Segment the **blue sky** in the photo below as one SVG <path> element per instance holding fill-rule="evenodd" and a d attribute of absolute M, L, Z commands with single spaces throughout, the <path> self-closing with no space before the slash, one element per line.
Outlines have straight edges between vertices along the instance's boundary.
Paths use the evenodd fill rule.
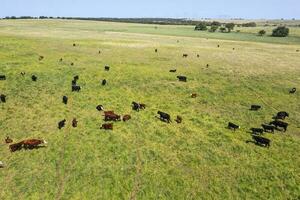
<path fill-rule="evenodd" d="M 27 15 L 32 16 L 41 16 L 39 15 L 52 16 L 105 17 L 163 17 L 186 18 L 200 18 L 204 17 L 215 18 L 232 18 L 267 19 L 277 19 L 282 18 L 289 19 L 293 18 L 300 19 L 300 0 L 207 0 L 147 0 L 149 1 L 141 0 L 0 0 L 0 17 L 11 16 L 23 16 Z"/>

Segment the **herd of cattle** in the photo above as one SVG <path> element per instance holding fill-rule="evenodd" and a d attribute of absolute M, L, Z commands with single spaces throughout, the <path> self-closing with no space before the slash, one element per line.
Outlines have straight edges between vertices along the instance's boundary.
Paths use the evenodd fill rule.
<path fill-rule="evenodd" d="M 267 124 L 262 124 L 260 128 L 251 128 L 251 135 L 253 140 L 255 144 L 266 147 L 269 147 L 271 142 L 270 139 L 260 136 L 266 132 L 269 133 L 274 133 L 275 130 L 283 131 L 287 131 L 288 123 L 284 122 L 285 118 L 290 116 L 287 112 L 281 111 L 276 114 L 271 122 Z M 32 149 L 42 147 L 41 144 L 47 144 L 46 140 L 32 139 L 24 140 L 13 144 L 13 140 L 8 137 L 4 140 L 6 144 L 10 144 L 9 146 L 11 153 L 23 149 Z M 131 119 L 130 115 L 126 114 L 123 116 L 117 114 L 113 111 L 104 111 L 103 105 L 99 105 L 95 107 L 99 111 L 103 111 L 104 115 L 103 114 L 105 123 L 100 126 L 100 129 L 113 130 L 113 122 L 121 121 L 121 119 L 125 122 Z M 167 123 L 171 123 L 171 116 L 167 113 L 158 110 L 156 117 L 162 121 Z M 79 79 L 79 75 L 75 75 L 71 83 L 71 92 L 80 92 L 81 88 L 77 83 Z M 132 102 L 132 110 L 138 111 L 146 109 L 146 105 L 142 103 Z M 235 131 L 241 127 L 229 121 L 227 128 Z M 66 118 L 58 122 L 58 129 L 62 129 L 66 123 Z M 261 105 L 251 105 L 250 111 L 257 111 L 261 109 Z M 179 81 L 183 82 L 187 82 L 187 76 L 178 75 L 177 77 Z M 0 93 L 0 103 L 6 103 L 6 95 Z M 76 118 L 73 118 L 72 123 L 72 127 L 76 128 L 78 122 Z M 68 104 L 68 96 L 63 96 L 62 100 L 63 104 Z M 182 123 L 182 116 L 177 116 L 175 120 L 178 123 Z M 32 81 L 36 82 L 39 78 L 35 75 L 31 76 Z M 288 93 L 292 94 L 296 93 L 296 88 L 292 88 Z M 0 81 L 6 80 L 6 75 L 0 75 Z M 101 85 L 105 86 L 107 83 L 106 79 L 101 80 Z M 104 68 L 105 71 L 109 71 L 110 67 L 106 65 Z M 191 94 L 191 98 L 196 98 L 198 94 Z M 178 70 L 172 69 L 168 72 L 174 73 Z M 183 54 L 183 58 L 187 58 L 189 54 Z M 39 59 L 40 61 L 44 59 L 44 56 L 40 56 Z M 0 169 L 4 166 L 0 160 Z M 21 72 L 21 76 L 25 76 L 25 72 Z M 62 58 L 58 60 L 61 62 L 64 60 Z M 76 48 L 76 43 L 72 45 Z M 159 49 L 155 49 L 156 54 Z M 71 65 L 75 65 L 72 62 Z M 101 52 L 99 50 L 99 55 Z M 199 54 L 196 55 L 199 57 Z M 209 64 L 206 65 L 209 67 Z"/>

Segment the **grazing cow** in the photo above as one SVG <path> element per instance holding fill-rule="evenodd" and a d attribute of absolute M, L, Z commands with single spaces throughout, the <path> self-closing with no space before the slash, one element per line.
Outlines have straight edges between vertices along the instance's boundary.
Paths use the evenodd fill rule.
<path fill-rule="evenodd" d="M 101 84 L 104 86 L 108 83 L 107 82 L 104 78 L 104 81 L 103 79 Z"/>
<path fill-rule="evenodd" d="M 276 120 L 274 121 L 273 121 L 268 124 L 273 125 L 277 128 L 275 129 L 278 129 L 278 127 L 283 128 L 283 131 L 286 132 L 287 131 L 288 123 L 281 121 Z"/>
<path fill-rule="evenodd" d="M 198 96 L 196 95 L 198 94 L 194 93 L 192 95 L 191 93 L 191 98 L 196 98 Z"/>
<path fill-rule="evenodd" d="M 19 73 L 23 76 L 25 75 L 25 72 L 23 72 Z"/>
<path fill-rule="evenodd" d="M 8 144 L 13 142 L 14 141 L 10 138 L 9 137 L 8 135 L 6 139 L 5 138 L 5 143 Z"/>
<path fill-rule="evenodd" d="M 181 116 L 177 116 L 176 120 L 174 120 L 178 123 L 182 123 L 182 117 Z"/>
<path fill-rule="evenodd" d="M 98 54 L 101 54 L 101 51 L 99 49 Z"/>
<path fill-rule="evenodd" d="M 229 122 L 228 125 L 228 129 L 233 129 L 235 132 L 236 129 L 240 129 L 240 126 L 237 125 L 231 122 Z"/>
<path fill-rule="evenodd" d="M 33 82 L 37 81 L 37 76 L 33 75 L 32 75 L 31 79 L 32 77 L 32 81 L 35 81 Z"/>
<path fill-rule="evenodd" d="M 26 140 L 22 141 L 23 145 L 24 148 L 27 149 L 32 149 L 36 148 L 41 144 L 46 144 L 48 143 L 44 140 L 34 139 L 28 139 L 30 140 Z"/>
<path fill-rule="evenodd" d="M 197 55 L 198 59 L 200 56 L 198 53 Z"/>
<path fill-rule="evenodd" d="M 251 105 L 251 106 L 250 110 L 255 111 L 259 111 L 257 110 L 261 109 L 261 106 L 259 105 Z"/>
<path fill-rule="evenodd" d="M 140 109 L 145 109 L 146 108 L 146 104 L 144 104 L 140 103 Z"/>
<path fill-rule="evenodd" d="M 113 113 L 105 113 L 105 119 L 103 120 L 108 121 L 120 121 L 121 120 L 121 116 Z"/>
<path fill-rule="evenodd" d="M 221 45 L 217 45 L 218 49 L 220 46 Z"/>
<path fill-rule="evenodd" d="M 63 58 L 60 58 L 59 62 L 62 62 L 63 60 Z"/>
<path fill-rule="evenodd" d="M 6 76 L 4 75 L 0 75 L 0 80 L 6 80 Z"/>
<path fill-rule="evenodd" d="M 78 123 L 77 119 L 75 118 L 73 118 L 72 123 L 72 127 L 76 128 Z"/>
<path fill-rule="evenodd" d="M 65 119 L 61 121 L 58 123 L 58 129 L 62 129 L 65 125 L 66 120 Z"/>
<path fill-rule="evenodd" d="M 101 105 L 99 105 L 95 108 L 99 111 L 103 111 L 104 109 L 105 108 Z"/>
<path fill-rule="evenodd" d="M 208 69 L 209 65 L 209 64 L 207 64 L 206 66 Z"/>
<path fill-rule="evenodd" d="M 158 49 L 155 49 L 155 53 L 159 52 L 158 51 Z"/>
<path fill-rule="evenodd" d="M 23 146 L 23 142 L 18 142 L 20 143 L 16 143 L 9 145 L 10 151 L 13 152 L 21 150 Z"/>
<path fill-rule="evenodd" d="M 137 102 L 132 102 L 132 109 L 138 111 L 141 109 L 145 109 L 146 107 L 146 105 L 145 104 L 135 103 Z"/>
<path fill-rule="evenodd" d="M 109 130 L 113 130 L 113 124 L 111 123 L 107 123 L 109 124 L 101 124 L 103 125 L 99 128 L 102 129 Z"/>
<path fill-rule="evenodd" d="M 74 63 L 73 62 L 69 65 L 74 66 Z"/>
<path fill-rule="evenodd" d="M 105 71 L 109 71 L 110 69 L 110 67 L 109 66 L 105 66 Z"/>
<path fill-rule="evenodd" d="M 168 72 L 174 73 L 178 70 L 175 69 L 173 69 Z"/>
<path fill-rule="evenodd" d="M 0 168 L 4 168 L 4 164 L 1 160 L 0 163 Z"/>
<path fill-rule="evenodd" d="M 75 45 L 77 44 L 73 43 L 73 47 L 77 46 Z"/>
<path fill-rule="evenodd" d="M 235 48 L 232 49 L 235 50 Z"/>
<path fill-rule="evenodd" d="M 0 102 L 1 102 L 5 103 L 6 101 L 6 95 L 2 94 L 0 96 Z"/>
<path fill-rule="evenodd" d="M 159 111 L 156 113 L 160 115 L 159 119 L 160 117 L 160 120 L 165 122 L 170 123 L 171 121 L 170 115 L 166 113 Z"/>
<path fill-rule="evenodd" d="M 298 48 L 296 51 L 297 52 L 299 52 Z"/>
<path fill-rule="evenodd" d="M 44 56 L 39 56 L 39 61 L 43 60 L 44 58 Z"/>
<path fill-rule="evenodd" d="M 77 91 L 75 92 L 79 92 L 81 89 L 81 87 L 76 85 L 72 85 L 72 92 Z"/>
<path fill-rule="evenodd" d="M 278 112 L 275 118 L 278 119 L 286 120 L 284 119 L 287 117 L 289 117 L 289 114 L 288 113 L 284 111 L 279 111 L 281 112 Z"/>
<path fill-rule="evenodd" d="M 295 93 L 297 89 L 296 88 L 292 88 L 289 93 L 292 94 L 294 94 Z"/>
<path fill-rule="evenodd" d="M 63 96 L 63 103 L 66 104 L 68 103 L 68 97 L 67 96 Z"/>
<path fill-rule="evenodd" d="M 268 139 L 260 136 L 254 135 L 252 135 L 252 137 L 257 145 L 268 147 L 270 146 L 271 141 Z"/>
<path fill-rule="evenodd" d="M 252 128 L 250 129 L 252 132 L 252 134 L 263 134 L 264 133 L 264 129 L 260 128 Z"/>
<path fill-rule="evenodd" d="M 264 124 L 260 125 L 262 126 L 265 132 L 269 132 L 274 133 L 275 127 L 271 125 Z"/>
<path fill-rule="evenodd" d="M 131 116 L 129 115 L 124 115 L 123 118 L 124 123 L 125 122 L 131 119 Z"/>
<path fill-rule="evenodd" d="M 73 77 L 73 80 L 77 80 L 75 81 L 79 80 L 79 76 L 77 75 Z"/>
<path fill-rule="evenodd" d="M 187 82 L 187 77 L 185 76 L 178 76 L 176 77 L 180 80 L 179 81 L 183 82 Z"/>
<path fill-rule="evenodd" d="M 183 54 L 183 58 L 187 58 L 188 56 L 188 54 Z"/>

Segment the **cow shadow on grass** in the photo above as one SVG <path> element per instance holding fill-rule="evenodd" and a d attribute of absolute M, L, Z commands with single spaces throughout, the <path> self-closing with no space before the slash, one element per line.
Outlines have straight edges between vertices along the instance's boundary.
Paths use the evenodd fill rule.
<path fill-rule="evenodd" d="M 35 147 L 30 147 L 24 148 L 26 147 L 22 148 L 27 151 L 29 150 L 29 151 L 41 149 L 39 148 L 46 148 L 46 146 L 37 146 Z"/>
<path fill-rule="evenodd" d="M 157 116 L 154 117 L 160 120 L 160 121 L 168 124 L 172 122 L 170 121 L 171 122 L 166 121 L 163 119 Z"/>
<path fill-rule="evenodd" d="M 267 147 L 263 145 L 255 142 L 256 141 L 251 140 L 247 140 L 246 143 L 249 144 L 247 143 L 252 143 L 256 145 L 257 146 L 264 148 L 265 148 Z"/>

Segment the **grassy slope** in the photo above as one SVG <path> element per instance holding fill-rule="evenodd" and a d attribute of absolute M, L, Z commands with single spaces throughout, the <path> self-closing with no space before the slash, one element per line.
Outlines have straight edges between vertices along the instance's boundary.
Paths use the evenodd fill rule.
<path fill-rule="evenodd" d="M 66 21 L 39 21 L 36 26 L 34 21 L 0 21 L 0 72 L 8 75 L 8 80 L 0 83 L 0 91 L 8 95 L 8 102 L 0 105 L 0 135 L 2 139 L 8 134 L 16 140 L 35 137 L 46 139 L 49 143 L 48 148 L 31 151 L 22 151 L 11 154 L 3 143 L 0 147 L 0 159 L 6 163 L 8 167 L 0 170 L 0 199 L 12 199 L 16 196 L 20 199 L 92 199 L 96 197 L 100 199 L 174 199 L 280 199 L 297 198 L 300 194 L 299 124 L 300 120 L 299 93 L 293 96 L 287 94 L 288 88 L 300 86 L 299 54 L 294 51 L 300 48 L 297 44 L 290 45 L 206 39 L 189 37 L 162 36 L 154 34 L 134 34 L 130 32 L 145 33 L 153 33 L 147 25 L 123 24 L 92 22 Z M 287 110 L 291 116 L 288 121 L 291 125 L 287 134 L 266 135 L 272 140 L 272 147 L 267 149 L 244 143 L 250 138 L 247 129 L 269 121 L 276 110 Z M 133 118 L 129 123 L 120 122 L 115 124 L 115 129 L 112 133 L 98 129 L 102 122 L 102 116 L 94 109 L 98 103 L 121 114 L 131 114 Z M 183 124 L 165 124 L 154 118 L 158 109 L 169 113 L 174 117 L 180 114 L 184 120 Z M 79 128 L 71 129 L 69 122 L 65 129 L 59 131 L 56 126 L 58 121 L 65 118 L 69 121 L 76 116 L 79 121 Z M 70 92 L 70 81 L 75 74 L 80 74 L 79 84 L 83 87 L 82 92 L 75 94 Z M 131 111 L 130 104 L 134 100 L 148 104 L 147 110 L 138 113 Z M 168 73 L 169 68 L 178 68 L 178 74 L 187 75 L 190 80 L 186 83 L 176 82 L 175 74 Z M 229 120 L 241 125 L 242 129 L 234 133 L 224 128 Z M 256 113 L 248 111 L 249 105 L 255 103 L 263 105 L 263 110 Z M 154 31 L 173 35 L 172 25 Z M 61 102 L 62 95 L 69 95 L 70 103 L 65 107 Z M 30 82 L 30 74 L 36 74 L 39 78 L 37 83 Z M 108 79 L 108 86 L 102 87 L 99 83 L 102 78 Z M 109 64 L 112 69 L 109 73 L 103 70 L 104 64 Z M 188 98 L 191 93 L 198 93 L 199 97 L 195 99 Z M 45 55 L 45 61 L 38 62 L 38 55 Z M 186 59 L 181 58 L 182 53 L 187 53 L 191 56 Z M 187 31 L 177 35 L 193 36 Z M 18 74 L 22 71 L 28 72 L 24 78 Z M 60 57 L 65 58 L 63 63 L 57 62 Z M 154 48 L 158 48 L 160 53 L 154 54 Z M 72 47 L 74 41 L 80 46 Z M 102 49 L 102 55 L 98 54 L 98 49 Z M 73 68 L 68 64 L 75 62 Z M 215 48 L 219 43 L 222 48 Z M 204 67 L 209 62 L 210 68 Z"/>

